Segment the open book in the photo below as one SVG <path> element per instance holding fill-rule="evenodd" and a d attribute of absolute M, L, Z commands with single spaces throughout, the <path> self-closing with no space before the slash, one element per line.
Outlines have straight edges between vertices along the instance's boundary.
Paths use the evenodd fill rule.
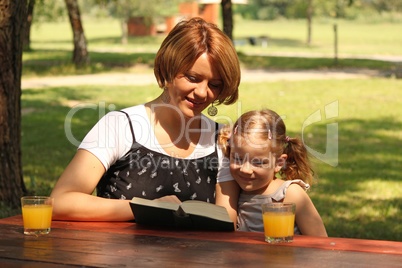
<path fill-rule="evenodd" d="M 183 228 L 189 228 L 222 231 L 234 231 L 234 224 L 231 220 L 227 211 L 224 207 L 202 201 L 192 200 L 185 201 L 180 204 L 155 200 L 151 200 L 135 197 L 129 202 L 134 215 L 136 223 L 141 224 L 159 225 Z"/>

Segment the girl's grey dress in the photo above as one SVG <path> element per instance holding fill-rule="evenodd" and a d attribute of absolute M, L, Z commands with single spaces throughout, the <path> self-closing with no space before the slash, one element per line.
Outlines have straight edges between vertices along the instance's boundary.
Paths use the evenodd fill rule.
<path fill-rule="evenodd" d="M 305 190 L 309 189 L 310 185 L 305 183 L 301 180 L 291 180 L 289 181 L 285 181 L 273 194 L 267 195 L 253 195 L 241 193 L 239 197 L 238 205 L 237 230 L 241 231 L 264 232 L 264 228 L 262 214 L 262 210 L 261 205 L 264 203 L 268 203 L 273 201 L 280 202 L 284 199 L 288 188 L 291 184 L 295 183 L 301 186 Z M 295 222 L 295 234 L 301 234 Z"/>

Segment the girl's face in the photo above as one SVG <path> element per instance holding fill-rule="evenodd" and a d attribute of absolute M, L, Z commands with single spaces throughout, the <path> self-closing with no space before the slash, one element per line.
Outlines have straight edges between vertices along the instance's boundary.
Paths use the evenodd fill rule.
<path fill-rule="evenodd" d="M 255 135 L 247 135 L 251 139 L 246 139 L 239 136 L 234 138 L 230 146 L 230 170 L 233 177 L 242 189 L 250 194 L 263 194 L 272 180 L 274 179 L 275 172 L 279 172 L 287 157 L 285 154 L 278 159 L 273 155 L 270 149 L 270 142 L 265 141 L 261 141 L 261 139 L 250 137 Z"/>
<path fill-rule="evenodd" d="M 223 81 L 217 70 L 210 61 L 208 55 L 204 53 L 197 59 L 191 69 L 186 72 L 175 77 L 172 83 L 168 85 L 168 89 L 171 100 L 170 103 L 179 109 L 186 118 L 191 118 L 200 115 L 202 111 L 208 107 L 218 96 L 223 87 Z"/>

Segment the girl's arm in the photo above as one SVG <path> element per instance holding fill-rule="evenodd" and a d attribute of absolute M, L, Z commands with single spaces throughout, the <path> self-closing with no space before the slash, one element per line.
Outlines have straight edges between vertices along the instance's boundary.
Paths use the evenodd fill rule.
<path fill-rule="evenodd" d="M 129 200 L 108 199 L 99 197 L 92 195 L 95 188 L 105 171 L 105 169 L 101 162 L 91 153 L 83 149 L 79 149 L 76 154 L 63 173 L 56 184 L 51 194 L 54 198 L 53 219 L 64 220 L 97 221 L 123 221 L 132 220 L 134 217 L 129 205 Z"/>
<path fill-rule="evenodd" d="M 226 208 L 232 221 L 234 222 L 235 228 L 236 230 L 237 212 L 237 208 L 238 200 L 240 189 L 236 181 L 234 180 L 230 180 L 232 181 L 228 181 L 216 184 L 216 205 L 218 205 L 222 206 Z"/>
<path fill-rule="evenodd" d="M 291 202 L 296 204 L 296 209 L 295 220 L 299 229 L 303 235 L 313 236 L 328 237 L 325 227 L 321 218 L 313 203 L 308 195 L 299 185 L 295 184 L 291 184 L 288 189 L 285 197 L 284 202 Z"/>

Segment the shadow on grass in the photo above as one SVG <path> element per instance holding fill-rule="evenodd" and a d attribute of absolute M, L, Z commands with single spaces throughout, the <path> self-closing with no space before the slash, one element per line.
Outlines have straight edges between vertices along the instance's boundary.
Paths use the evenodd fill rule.
<path fill-rule="evenodd" d="M 128 43 L 131 47 L 136 45 L 140 46 L 146 45 L 159 46 L 164 38 L 164 34 L 159 36 L 128 36 Z M 95 45 L 99 46 L 116 45 L 122 46 L 122 38 L 120 36 L 116 37 L 92 38 L 88 38 L 87 41 L 88 46 Z M 34 45 L 39 44 L 71 44 L 71 40 L 69 39 L 62 40 L 58 39 L 51 40 L 47 39 L 45 40 L 35 40 L 30 43 Z"/>
<path fill-rule="evenodd" d="M 158 36 L 128 36 L 128 44 L 131 46 L 140 46 L 149 45 L 158 47 L 162 42 L 165 36 L 166 35 L 162 35 Z M 122 45 L 122 38 L 120 37 L 115 37 L 111 38 L 109 37 L 107 38 L 89 38 L 88 40 L 88 44 L 91 45 L 101 45 L 103 46 L 109 44 Z"/>
<path fill-rule="evenodd" d="M 36 50 L 29 52 L 24 52 L 23 63 L 23 68 L 22 72 L 23 76 L 46 76 L 85 74 L 90 74 L 114 71 L 119 71 L 126 72 L 131 67 L 138 65 L 145 65 L 152 69 L 156 53 L 118 53 L 96 52 L 90 52 L 90 64 L 82 67 L 76 67 L 72 61 L 72 52 L 65 50 Z"/>
<path fill-rule="evenodd" d="M 330 167 L 326 164 L 317 162 L 319 183 L 313 187 L 312 198 L 323 219 L 330 236 L 402 241 L 401 212 L 402 199 L 401 194 L 401 174 L 402 158 L 400 145 L 402 141 L 392 132 L 402 130 L 402 123 L 388 117 L 371 120 L 352 119 L 339 121 L 339 163 L 337 167 Z M 326 125 L 317 125 L 308 130 L 314 136 L 305 140 L 307 145 L 322 153 L 325 153 L 326 141 Z"/>
<path fill-rule="evenodd" d="M 266 56 L 252 56 L 239 53 L 239 59 L 245 68 L 254 69 L 280 70 L 303 69 L 332 69 L 355 68 L 375 69 L 395 71 L 397 65 L 394 63 L 374 60 L 358 59 L 338 59 L 336 64 L 333 58 L 314 58 L 292 57 Z"/>
<path fill-rule="evenodd" d="M 23 59 L 23 68 L 22 72 L 23 76 L 46 76 L 85 74 L 90 74 L 113 71 L 126 72 L 132 67 L 139 65 L 145 65 L 152 69 L 156 53 L 150 53 L 94 52 L 89 52 L 90 58 L 90 63 L 86 66 L 78 68 L 72 63 L 72 52 L 67 50 L 37 50 L 29 52 L 24 52 Z M 389 70 L 396 70 L 396 64 L 381 61 L 358 59 L 339 59 L 337 65 L 332 58 L 311 58 L 289 57 L 259 56 L 250 56 L 239 52 L 239 59 L 243 67 L 250 69 L 287 70 L 306 69 L 326 69 L 359 68 Z"/>
<path fill-rule="evenodd" d="M 249 35 L 251 36 L 236 39 L 234 42 L 235 44 L 244 45 L 248 44 L 254 46 L 266 46 L 291 47 L 295 48 L 300 47 L 306 47 L 306 43 L 301 41 L 301 40 L 286 38 L 272 38 L 268 36 L 253 36 Z"/>

